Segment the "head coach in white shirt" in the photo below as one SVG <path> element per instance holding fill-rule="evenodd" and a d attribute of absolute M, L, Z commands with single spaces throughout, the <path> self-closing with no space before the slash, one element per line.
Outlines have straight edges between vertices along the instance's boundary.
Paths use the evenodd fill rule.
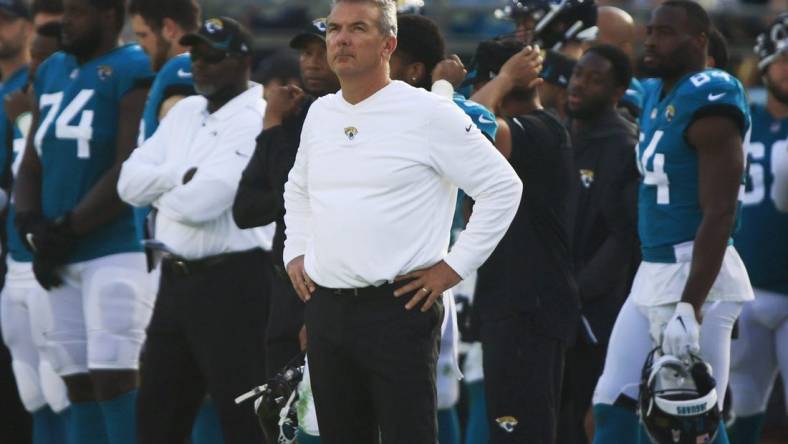
<path fill-rule="evenodd" d="M 379 431 L 385 444 L 433 444 L 437 441 L 435 376 L 439 334 L 443 312 L 441 296 L 485 261 L 507 229 L 521 200 L 522 184 L 515 172 L 454 102 L 389 78 L 389 58 L 396 48 L 396 3 L 392 0 L 336 0 L 327 21 L 327 60 L 340 81 L 342 91 L 318 99 L 308 111 L 296 160 L 285 187 L 286 233 L 284 261 L 296 291 L 307 303 L 305 313 L 310 373 L 322 443 L 327 444 L 371 443 Z M 468 227 L 448 254 L 449 235 L 458 186 L 476 200 Z"/>
<path fill-rule="evenodd" d="M 265 105 L 261 85 L 249 86 L 251 38 L 234 20 L 222 17 L 206 20 L 198 32 L 184 36 L 180 44 L 190 47 L 196 95 L 183 99 L 173 107 L 151 138 L 138 147 L 123 165 L 118 185 L 118 193 L 124 201 L 136 206 L 152 205 L 156 209 L 154 237 L 164 255 L 159 291 L 148 333 L 138 404 L 138 429 L 139 443 L 173 443 L 186 441 L 196 413 L 207 390 L 215 403 L 226 443 L 260 443 L 264 438 L 251 408 L 233 405 L 233 398 L 259 382 L 264 375 L 264 334 L 267 317 L 271 264 L 253 231 L 239 229 L 232 219 L 231 208 L 241 174 L 254 150 L 256 137 L 261 131 Z"/>

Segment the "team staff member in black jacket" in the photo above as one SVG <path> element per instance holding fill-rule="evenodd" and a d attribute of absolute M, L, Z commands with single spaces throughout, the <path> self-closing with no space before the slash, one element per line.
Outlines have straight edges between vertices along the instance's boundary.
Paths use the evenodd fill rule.
<path fill-rule="evenodd" d="M 326 58 L 325 23 L 323 19 L 317 19 L 302 32 L 291 39 L 290 46 L 300 52 L 300 68 L 305 92 L 295 86 L 285 86 L 269 92 L 262 133 L 258 137 L 255 151 L 243 174 L 233 205 L 233 217 L 239 228 L 252 228 L 276 222 L 276 230 L 273 242 L 272 257 L 275 270 L 272 285 L 270 317 L 266 334 L 266 374 L 271 377 L 299 353 L 299 332 L 303 324 L 303 304 L 295 293 L 282 263 L 282 255 L 284 243 L 284 185 L 292 168 L 300 141 L 301 130 L 308 110 L 315 98 L 335 92 L 339 89 L 338 79 L 330 69 Z"/>
<path fill-rule="evenodd" d="M 583 316 L 576 344 L 568 350 L 564 378 L 562 419 L 558 442 L 562 444 L 588 443 L 584 428 L 584 421 L 597 380 L 602 371 L 607 343 L 618 312 L 629 292 L 630 283 L 638 262 L 636 215 L 638 172 L 635 164 L 634 149 L 637 142 L 637 127 L 616 110 L 618 100 L 624 96 L 632 76 L 629 59 L 623 51 L 611 45 L 601 45 L 590 48 L 578 62 L 569 81 L 568 111 L 573 144 L 576 180 L 579 192 L 576 208 L 573 247 L 574 266 L 583 306 Z"/>
<path fill-rule="evenodd" d="M 579 304 L 572 268 L 571 252 L 572 208 L 575 186 L 571 147 L 567 131 L 555 117 L 543 110 L 535 86 L 541 62 L 538 52 L 511 41 L 489 41 L 481 44 L 476 56 L 478 80 L 488 82 L 471 98 L 505 118 L 498 130 L 511 135 L 499 141 L 499 148 L 527 186 L 513 223 L 486 263 L 479 270 L 474 308 L 479 315 L 491 444 L 514 443 L 551 444 L 555 442 L 565 350 L 574 335 L 579 316 Z"/>

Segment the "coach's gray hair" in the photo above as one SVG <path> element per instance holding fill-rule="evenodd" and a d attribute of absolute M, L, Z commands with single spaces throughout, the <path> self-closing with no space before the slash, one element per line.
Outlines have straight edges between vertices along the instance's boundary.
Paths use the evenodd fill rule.
<path fill-rule="evenodd" d="M 332 6 L 335 6 L 340 3 L 368 3 L 373 5 L 380 11 L 380 18 L 378 24 L 378 28 L 383 35 L 396 37 L 397 33 L 397 4 L 395 0 L 333 0 Z"/>

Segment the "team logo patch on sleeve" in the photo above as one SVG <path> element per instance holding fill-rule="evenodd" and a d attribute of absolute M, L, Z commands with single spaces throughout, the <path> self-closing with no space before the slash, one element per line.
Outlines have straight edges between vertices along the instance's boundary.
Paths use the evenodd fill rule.
<path fill-rule="evenodd" d="M 503 416 L 505 417 L 500 417 L 495 420 L 499 427 L 508 433 L 512 433 L 519 422 L 516 417 L 508 416 Z"/>
<path fill-rule="evenodd" d="M 668 122 L 672 121 L 672 120 L 676 113 L 676 111 L 675 107 L 671 104 L 666 109 L 665 114 L 665 118 Z"/>
<path fill-rule="evenodd" d="M 111 66 L 105 65 L 99 65 L 97 68 L 97 74 L 99 79 L 103 81 L 107 80 L 113 73 L 113 70 Z"/>
<path fill-rule="evenodd" d="M 353 127 L 347 127 L 343 130 L 350 141 L 354 140 L 354 139 L 358 133 L 358 132 L 357 128 Z"/>

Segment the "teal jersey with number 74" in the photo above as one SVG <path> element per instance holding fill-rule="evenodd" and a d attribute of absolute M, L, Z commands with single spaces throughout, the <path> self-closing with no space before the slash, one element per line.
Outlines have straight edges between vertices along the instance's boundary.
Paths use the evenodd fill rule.
<path fill-rule="evenodd" d="M 80 65 L 72 55 L 58 51 L 41 64 L 36 76 L 35 91 L 39 108 L 39 122 L 33 139 L 42 164 L 42 185 L 41 194 L 42 210 L 45 217 L 55 219 L 73 209 L 115 163 L 118 126 L 120 115 L 120 104 L 124 96 L 138 85 L 147 84 L 152 76 L 148 58 L 138 45 L 125 45 Z M 119 217 L 80 240 L 68 262 L 73 263 L 124 252 L 141 251 L 141 245 L 135 231 L 132 209 L 128 206 Z M 134 119 L 136 127 L 139 117 L 127 116 Z"/>
<path fill-rule="evenodd" d="M 750 128 L 750 117 L 744 90 L 741 84 L 736 78 L 721 70 L 709 69 L 685 76 L 669 92 L 663 92 L 661 79 L 649 79 L 643 83 L 645 93 L 643 110 L 640 117 L 640 134 L 637 149 L 637 165 L 642 175 L 639 194 L 639 232 L 644 260 L 650 262 L 672 263 L 677 261 L 675 246 L 694 240 L 703 216 L 699 203 L 698 158 L 696 151 L 687 140 L 687 131 L 696 119 L 709 115 L 728 115 L 740 126 L 742 140 Z"/>

